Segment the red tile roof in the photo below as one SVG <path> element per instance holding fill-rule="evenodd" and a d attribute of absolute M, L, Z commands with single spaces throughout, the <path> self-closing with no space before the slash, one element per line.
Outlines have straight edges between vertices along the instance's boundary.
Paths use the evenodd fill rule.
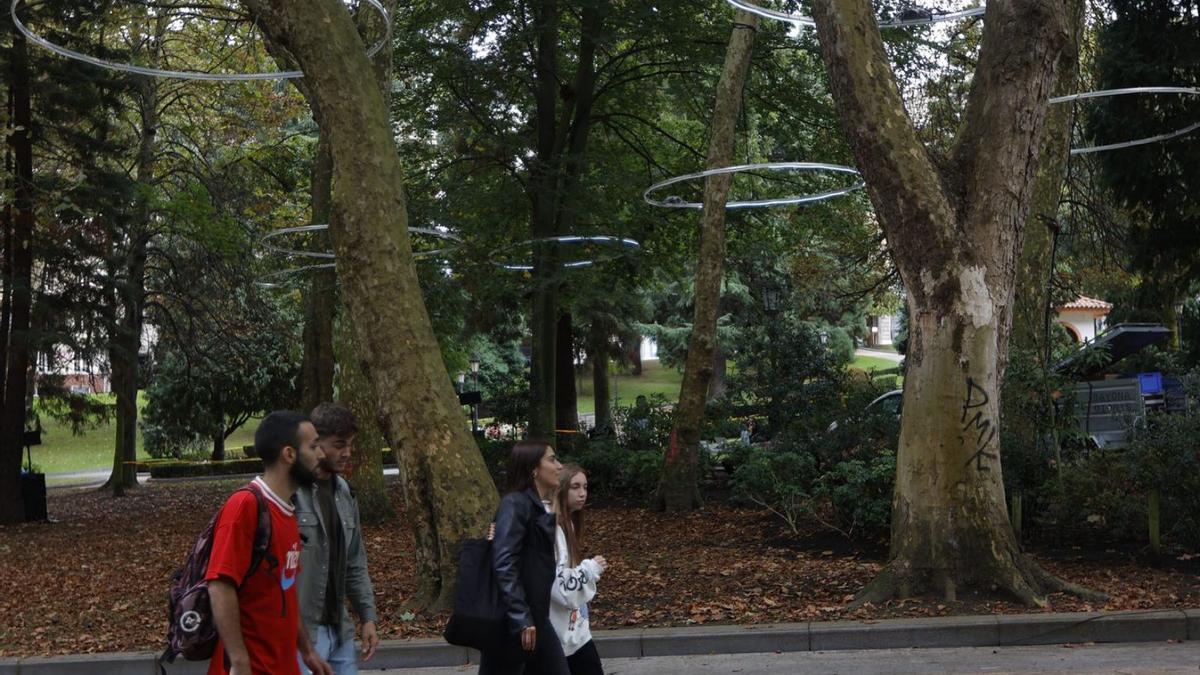
<path fill-rule="evenodd" d="M 1059 306 L 1058 309 L 1063 310 L 1103 310 L 1107 311 L 1112 309 L 1112 304 L 1105 301 L 1084 296 L 1079 296 L 1076 300 Z"/>

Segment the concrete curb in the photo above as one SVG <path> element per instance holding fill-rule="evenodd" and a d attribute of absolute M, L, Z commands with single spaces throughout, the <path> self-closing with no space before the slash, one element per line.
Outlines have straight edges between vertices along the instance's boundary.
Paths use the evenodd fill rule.
<path fill-rule="evenodd" d="M 737 625 L 605 630 L 593 633 L 602 658 L 634 658 L 662 656 L 903 648 L 1005 646 L 1092 642 L 1138 642 L 1200 640 L 1200 608 L 1117 612 L 972 616 L 755 625 Z M 101 671 L 107 675 L 154 675 L 158 673 L 152 652 L 91 654 L 0 660 L 0 675 L 82 675 Z M 479 663 L 477 651 L 450 645 L 439 639 L 384 641 L 370 665 L 373 669 L 390 669 L 454 666 Z M 170 674 L 199 675 L 206 672 L 207 663 L 178 663 L 166 669 Z"/>

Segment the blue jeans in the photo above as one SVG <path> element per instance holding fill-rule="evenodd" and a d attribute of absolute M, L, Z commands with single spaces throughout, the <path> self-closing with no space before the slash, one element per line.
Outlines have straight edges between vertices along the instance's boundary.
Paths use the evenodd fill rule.
<path fill-rule="evenodd" d="M 344 642 L 340 640 L 339 626 L 319 625 L 316 631 L 316 640 L 314 646 L 317 653 L 331 665 L 335 675 L 357 675 L 358 671 L 357 662 L 357 655 L 353 639 Z M 299 658 L 301 675 L 311 675 L 311 672 Z"/>

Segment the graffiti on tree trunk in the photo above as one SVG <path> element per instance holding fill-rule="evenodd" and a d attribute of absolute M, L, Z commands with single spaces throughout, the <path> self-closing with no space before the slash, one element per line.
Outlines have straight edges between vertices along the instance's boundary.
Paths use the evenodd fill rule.
<path fill-rule="evenodd" d="M 966 380 L 966 394 L 963 402 L 961 419 L 964 444 L 968 442 L 969 432 L 978 432 L 973 440 L 974 452 L 967 461 L 966 466 L 975 461 L 977 471 L 991 471 L 984 461 L 998 459 L 998 454 L 986 451 L 998 432 L 996 427 L 989 418 L 985 417 L 985 407 L 990 401 L 990 395 L 969 376 Z"/>

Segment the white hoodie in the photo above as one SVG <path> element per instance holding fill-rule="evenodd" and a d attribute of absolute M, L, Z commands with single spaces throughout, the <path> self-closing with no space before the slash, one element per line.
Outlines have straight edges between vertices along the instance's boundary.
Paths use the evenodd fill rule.
<path fill-rule="evenodd" d="M 596 584 L 601 574 L 600 566 L 592 559 L 585 559 L 576 567 L 571 567 L 564 530 L 559 525 L 556 529 L 556 545 L 557 569 L 551 596 L 550 617 L 551 623 L 562 644 L 565 655 L 572 655 L 591 640 L 587 602 L 593 598 L 596 592 Z"/>

